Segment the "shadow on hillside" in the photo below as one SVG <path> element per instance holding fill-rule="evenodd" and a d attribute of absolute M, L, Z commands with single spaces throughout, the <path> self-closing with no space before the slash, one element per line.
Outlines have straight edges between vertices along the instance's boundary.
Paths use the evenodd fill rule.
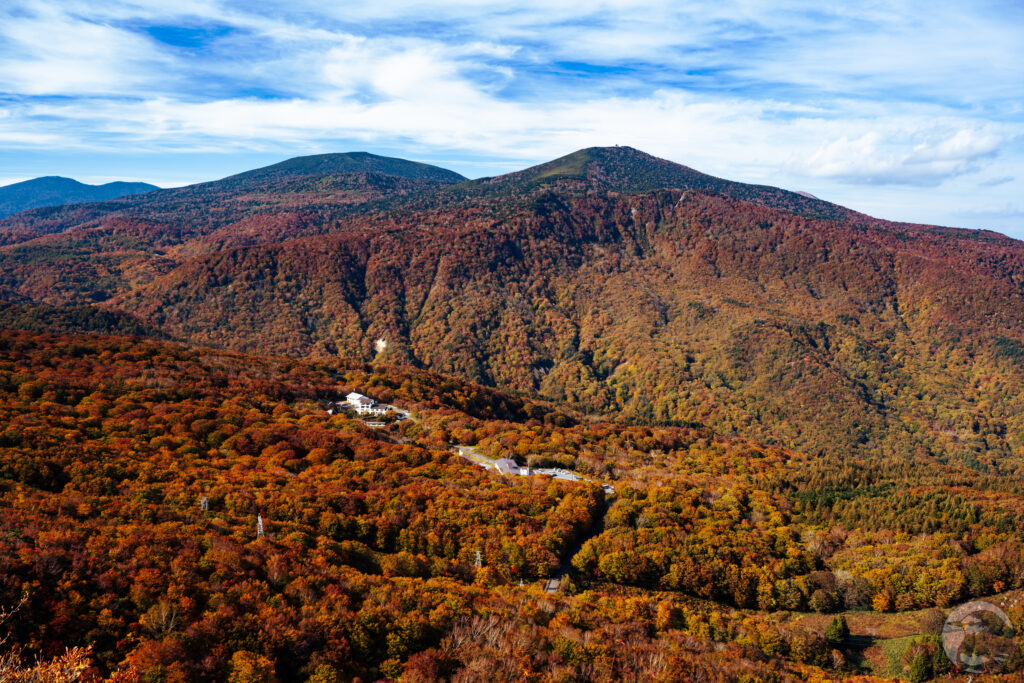
<path fill-rule="evenodd" d="M 871 668 L 870 662 L 865 659 L 865 652 L 877 642 L 878 638 L 874 636 L 866 635 L 849 635 L 845 643 L 845 652 L 849 663 L 858 669 L 862 670 Z"/>

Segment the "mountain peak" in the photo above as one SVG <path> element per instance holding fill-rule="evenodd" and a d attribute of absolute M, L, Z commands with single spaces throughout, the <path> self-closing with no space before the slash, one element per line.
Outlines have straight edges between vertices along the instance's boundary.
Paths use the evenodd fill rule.
<path fill-rule="evenodd" d="M 829 219 L 863 219 L 867 217 L 845 208 L 816 198 L 805 193 L 798 193 L 774 187 L 735 182 L 702 173 L 688 166 L 660 158 L 629 146 L 584 148 L 548 162 L 506 175 L 474 181 L 480 191 L 497 193 L 528 192 L 540 187 L 555 186 L 572 189 L 607 191 L 636 194 L 662 189 L 683 189 L 721 195 L 797 214 Z"/>
<path fill-rule="evenodd" d="M 287 177 L 322 175 L 332 175 L 348 173 L 375 173 L 422 180 L 430 180 L 445 183 L 457 183 L 467 180 L 464 176 L 444 168 L 398 158 L 381 156 L 366 152 L 357 151 L 342 153 L 330 153 L 295 157 L 275 164 L 234 175 L 217 182 L 230 184 L 281 179 Z"/>
<path fill-rule="evenodd" d="M 689 167 L 660 158 L 629 146 L 614 146 L 610 147 L 592 147 L 579 150 L 570 154 L 525 171 L 535 170 L 540 172 L 539 177 L 577 177 L 586 178 L 599 183 L 612 183 L 620 186 L 638 184 L 647 189 L 650 183 L 659 184 L 682 171 L 697 173 Z"/>
<path fill-rule="evenodd" d="M 543 164 L 522 171 L 523 176 L 539 180 L 567 178 L 586 179 L 599 184 L 630 184 L 631 176 L 638 171 L 644 174 L 659 170 L 673 170 L 687 167 L 667 161 L 628 146 L 585 148 Z"/>

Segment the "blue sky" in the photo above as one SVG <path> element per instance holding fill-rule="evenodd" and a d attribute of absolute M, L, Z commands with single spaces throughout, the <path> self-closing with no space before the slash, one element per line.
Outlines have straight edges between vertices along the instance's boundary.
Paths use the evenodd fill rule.
<path fill-rule="evenodd" d="M 89 183 L 128 178 L 169 186 L 212 179 L 301 154 L 362 150 L 436 163 L 473 177 L 511 171 L 589 146 L 624 144 L 727 178 L 803 190 L 882 218 L 996 229 L 1024 240 L 1024 2 L 860 2 L 837 8 L 821 2 L 642 2 L 629 0 L 583 3 L 548 0 L 503 4 L 471 0 L 437 3 L 377 1 L 372 3 L 110 0 L 20 0 L 0 5 L 0 185 L 42 175 L 66 175 Z"/>

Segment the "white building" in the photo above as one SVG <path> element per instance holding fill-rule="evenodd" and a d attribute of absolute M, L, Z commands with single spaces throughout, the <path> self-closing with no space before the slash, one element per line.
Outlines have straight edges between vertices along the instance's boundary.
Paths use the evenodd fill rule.
<path fill-rule="evenodd" d="M 514 460 L 507 458 L 503 458 L 495 461 L 495 467 L 499 473 L 505 476 L 515 476 L 520 474 L 520 468 Z"/>
<path fill-rule="evenodd" d="M 375 401 L 364 395 L 355 392 L 351 392 L 346 397 L 346 402 L 357 410 L 364 409 L 374 405 Z"/>
<path fill-rule="evenodd" d="M 346 400 L 347 404 L 354 409 L 357 414 L 362 415 L 368 414 L 378 416 L 386 413 L 391 409 L 389 405 L 378 404 L 372 399 L 364 395 L 354 392 L 347 395 Z"/>

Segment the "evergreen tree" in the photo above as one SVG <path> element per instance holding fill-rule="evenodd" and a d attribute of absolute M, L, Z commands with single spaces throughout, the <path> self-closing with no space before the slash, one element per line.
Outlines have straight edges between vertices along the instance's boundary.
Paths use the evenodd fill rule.
<path fill-rule="evenodd" d="M 845 642 L 849 635 L 849 629 L 846 621 L 844 615 L 837 615 L 826 628 L 825 635 L 826 640 L 832 645 L 841 645 Z"/>
<path fill-rule="evenodd" d="M 913 683 L 922 683 L 930 679 L 933 674 L 931 662 L 925 651 L 921 650 L 913 659 L 910 669 L 910 681 Z"/>

